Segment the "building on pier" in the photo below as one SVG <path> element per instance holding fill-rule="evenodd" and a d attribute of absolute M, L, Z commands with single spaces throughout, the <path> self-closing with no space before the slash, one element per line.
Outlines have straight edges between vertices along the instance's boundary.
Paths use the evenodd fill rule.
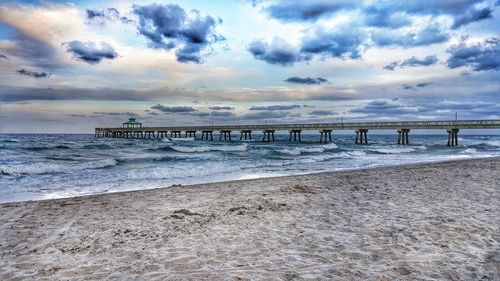
<path fill-rule="evenodd" d="M 137 121 L 135 118 L 128 118 L 130 119 L 126 122 L 122 123 L 124 129 L 125 128 L 142 128 L 142 123 Z"/>

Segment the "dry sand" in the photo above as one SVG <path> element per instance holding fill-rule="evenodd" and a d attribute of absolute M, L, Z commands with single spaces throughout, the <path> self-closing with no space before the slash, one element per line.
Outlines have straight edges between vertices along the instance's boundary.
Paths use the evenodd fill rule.
<path fill-rule="evenodd" d="M 217 183 L 35 202 L 0 204 L 0 280 L 32 279 L 41 280 L 93 279 L 162 280 L 301 280 L 305 279 L 364 280 L 499 280 L 500 261 L 500 159 L 477 160 L 286 177 Z"/>

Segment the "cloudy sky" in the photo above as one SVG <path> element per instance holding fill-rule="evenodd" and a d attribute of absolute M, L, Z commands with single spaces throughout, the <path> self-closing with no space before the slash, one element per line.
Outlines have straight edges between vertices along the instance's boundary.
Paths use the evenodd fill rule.
<path fill-rule="evenodd" d="M 230 123 L 337 122 L 343 117 L 345 121 L 374 120 L 422 120 L 453 119 L 457 111 L 459 119 L 500 118 L 500 1 L 444 0 L 412 1 L 188 1 L 153 2 L 149 1 L 7 1 L 0 3 L 0 132 L 93 132 L 93 127 L 118 126 L 129 117 L 136 117 L 147 125 Z"/>

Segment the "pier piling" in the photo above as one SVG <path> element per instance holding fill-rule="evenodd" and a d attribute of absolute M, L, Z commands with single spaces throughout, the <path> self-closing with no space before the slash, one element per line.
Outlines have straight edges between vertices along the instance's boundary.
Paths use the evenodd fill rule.
<path fill-rule="evenodd" d="M 275 141 L 275 135 L 274 137 L 275 130 L 264 130 L 263 132 L 263 136 L 262 141 L 265 142 Z"/>
<path fill-rule="evenodd" d="M 204 130 L 202 131 L 201 140 L 213 140 L 213 130 Z"/>
<path fill-rule="evenodd" d="M 241 139 L 247 140 L 247 138 L 250 140 L 252 140 L 252 134 L 251 136 L 252 130 L 241 130 L 240 133 L 240 140 L 243 140 Z"/>
<path fill-rule="evenodd" d="M 402 145 L 409 144 L 409 135 L 410 129 L 399 129 L 397 130 L 398 134 L 398 144 L 404 144 Z"/>
<path fill-rule="evenodd" d="M 221 129 L 220 134 L 219 140 L 227 140 L 231 141 L 231 131 L 229 130 L 222 130 Z"/>
<path fill-rule="evenodd" d="M 181 138 L 181 131 L 179 130 L 172 130 L 174 131 L 170 131 L 170 137 L 179 138 Z"/>
<path fill-rule="evenodd" d="M 320 130 L 320 143 L 327 143 L 332 141 L 331 135 L 332 131 L 333 130 L 327 129 L 323 130 Z"/>
<path fill-rule="evenodd" d="M 289 142 L 293 141 L 292 140 L 292 134 L 293 136 L 293 140 L 294 142 L 298 140 L 300 143 L 301 139 L 301 131 L 303 130 L 299 129 L 293 129 L 289 131 Z"/>
<path fill-rule="evenodd" d="M 368 130 L 369 129 L 356 129 L 355 131 L 356 133 L 355 144 L 368 144 L 367 134 Z"/>
<path fill-rule="evenodd" d="M 459 129 L 457 128 L 450 128 L 452 129 L 447 129 L 448 135 L 448 139 L 447 146 L 458 146 L 458 135 Z"/>
<path fill-rule="evenodd" d="M 192 137 L 196 138 L 196 131 L 191 130 L 187 130 L 185 131 L 185 135 L 186 139 L 188 137 Z"/>

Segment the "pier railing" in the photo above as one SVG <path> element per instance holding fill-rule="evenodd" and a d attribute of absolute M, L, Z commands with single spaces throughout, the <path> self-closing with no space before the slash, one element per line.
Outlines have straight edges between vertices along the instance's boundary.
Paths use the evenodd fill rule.
<path fill-rule="evenodd" d="M 424 121 L 411 121 L 389 122 L 367 122 L 325 123 L 317 123 L 309 124 L 305 123 L 287 124 L 248 124 L 226 125 L 213 125 L 191 126 L 171 126 L 153 127 L 131 128 L 123 128 L 119 127 L 113 128 L 96 128 L 96 130 L 109 131 L 117 130 L 124 131 L 195 131 L 212 130 L 216 131 L 225 130 L 237 131 L 242 130 L 274 130 L 278 131 L 297 130 L 352 130 L 361 129 L 397 129 L 401 128 L 414 129 L 446 129 L 450 128 L 467 129 L 481 129 L 500 128 L 500 119 L 494 120 L 482 120 Z"/>

